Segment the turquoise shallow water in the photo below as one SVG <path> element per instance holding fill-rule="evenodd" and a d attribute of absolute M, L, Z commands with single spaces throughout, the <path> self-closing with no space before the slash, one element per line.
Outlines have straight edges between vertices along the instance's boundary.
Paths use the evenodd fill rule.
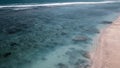
<path fill-rule="evenodd" d="M 21 8 L 1 8 L 0 11 L 0 68 L 79 68 L 81 67 L 86 68 L 90 66 L 91 62 L 89 59 L 89 55 L 88 54 L 91 49 L 93 42 L 93 38 L 98 34 L 100 29 L 97 27 L 102 26 L 109 24 L 117 17 L 120 10 L 120 3 L 112 3 L 110 4 L 80 5 L 59 6 L 47 7 L 48 6 L 40 7 L 33 7 L 25 9 Z"/>

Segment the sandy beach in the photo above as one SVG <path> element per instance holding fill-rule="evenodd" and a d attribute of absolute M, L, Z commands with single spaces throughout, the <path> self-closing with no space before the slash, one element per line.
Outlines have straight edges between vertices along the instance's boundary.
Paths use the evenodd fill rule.
<path fill-rule="evenodd" d="M 91 68 L 120 68 L 120 52 L 119 54 L 120 48 L 120 43 L 119 45 L 120 41 L 120 29 L 119 31 L 120 27 L 120 17 L 116 20 L 109 26 L 102 31 L 101 32 L 100 36 L 98 40 L 96 49 L 95 49 L 91 55 L 92 63 Z"/>

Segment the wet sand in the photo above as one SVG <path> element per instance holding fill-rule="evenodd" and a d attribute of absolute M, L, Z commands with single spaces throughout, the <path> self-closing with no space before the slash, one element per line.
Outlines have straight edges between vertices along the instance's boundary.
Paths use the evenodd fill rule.
<path fill-rule="evenodd" d="M 94 45 L 98 45 L 97 46 L 93 52 L 91 53 L 91 57 L 92 63 L 91 68 L 120 68 L 120 52 L 119 54 L 120 50 L 120 17 L 116 20 L 106 28 L 102 31 L 101 32 L 101 33 L 97 42 L 98 43 Z"/>

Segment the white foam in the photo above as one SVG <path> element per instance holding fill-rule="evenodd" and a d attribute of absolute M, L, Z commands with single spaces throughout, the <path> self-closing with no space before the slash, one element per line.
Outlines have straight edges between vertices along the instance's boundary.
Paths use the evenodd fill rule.
<path fill-rule="evenodd" d="M 100 4 L 113 3 L 120 2 L 120 1 L 102 1 L 100 2 L 69 2 L 59 3 L 55 3 L 41 4 L 32 4 L 18 5 L 6 5 L 0 6 L 0 8 L 19 8 L 32 7 L 45 6 L 49 7 L 54 6 L 62 6 L 69 5 L 73 5 L 86 4 Z"/>
<path fill-rule="evenodd" d="M 12 10 L 20 10 L 31 9 L 30 7 L 21 7 L 17 8 L 13 8 Z"/>

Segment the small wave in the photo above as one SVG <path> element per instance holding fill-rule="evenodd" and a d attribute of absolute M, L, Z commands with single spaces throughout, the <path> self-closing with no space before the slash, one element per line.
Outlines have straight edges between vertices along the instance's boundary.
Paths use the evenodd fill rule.
<path fill-rule="evenodd" d="M 20 7 L 16 8 L 11 9 L 13 10 L 20 10 L 31 9 L 30 7 Z"/>
<path fill-rule="evenodd" d="M 49 7 L 54 6 L 62 6 L 71 5 L 75 5 L 86 4 L 90 5 L 88 4 L 101 4 L 112 3 L 116 3 L 120 1 L 102 1 L 100 2 L 69 2 L 59 3 L 55 3 L 41 4 L 32 4 L 18 5 L 6 5 L 0 6 L 0 8 L 23 8 L 27 7 L 25 8 L 30 7 L 34 7 L 45 6 Z"/>

